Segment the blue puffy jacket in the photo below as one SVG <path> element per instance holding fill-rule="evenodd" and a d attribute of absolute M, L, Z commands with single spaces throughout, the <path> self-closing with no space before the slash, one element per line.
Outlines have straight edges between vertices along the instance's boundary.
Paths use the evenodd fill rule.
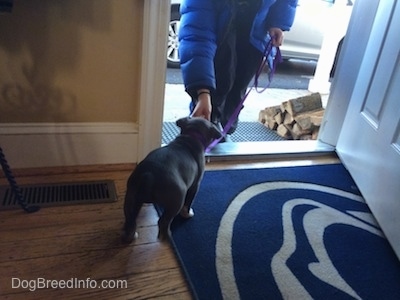
<path fill-rule="evenodd" d="M 226 32 L 233 14 L 232 0 L 183 0 L 180 7 L 181 17 L 179 36 L 180 43 L 179 48 L 179 53 L 183 78 L 186 90 L 189 92 L 200 87 L 214 90 L 216 86 L 215 81 L 214 58 L 218 44 Z M 251 33 L 249 38 L 251 43 L 263 53 L 269 38 L 268 32 L 269 28 L 274 27 L 280 28 L 285 31 L 289 30 L 293 22 L 297 4 L 297 0 L 262 0 L 261 6 L 253 22 Z"/>

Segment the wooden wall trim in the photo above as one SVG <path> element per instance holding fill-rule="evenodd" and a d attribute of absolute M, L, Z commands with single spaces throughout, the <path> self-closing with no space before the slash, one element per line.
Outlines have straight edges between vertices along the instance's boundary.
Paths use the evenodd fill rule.
<path fill-rule="evenodd" d="M 97 165 L 75 166 L 69 166 L 47 167 L 15 169 L 12 169 L 12 172 L 15 177 L 44 176 L 63 175 L 72 174 L 95 173 L 118 172 L 129 171 L 133 171 L 136 165 L 135 163 L 127 163 L 123 164 L 101 164 Z M 5 180 L 4 172 L 0 172 L 0 179 Z"/>
<path fill-rule="evenodd" d="M 31 168 L 84 165 L 134 163 L 137 157 L 138 133 L 138 125 L 131 123 L 59 123 L 55 124 L 51 123 L 30 123 L 28 124 L 0 124 L 0 144 L 9 163 L 12 168 Z"/>

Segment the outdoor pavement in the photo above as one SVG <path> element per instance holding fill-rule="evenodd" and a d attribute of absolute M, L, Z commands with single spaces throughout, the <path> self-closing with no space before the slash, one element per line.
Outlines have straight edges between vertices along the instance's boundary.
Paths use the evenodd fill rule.
<path fill-rule="evenodd" d="M 245 101 L 243 109 L 240 114 L 240 122 L 257 122 L 260 110 L 270 106 L 280 105 L 284 101 L 311 94 L 311 92 L 307 90 L 291 89 L 284 89 L 268 88 L 261 93 L 259 93 L 253 88 Z M 166 84 L 165 89 L 164 118 L 163 122 L 173 122 L 180 118 L 189 115 L 189 107 L 190 97 L 185 93 L 183 84 Z M 323 106 L 326 107 L 328 96 L 328 94 L 323 94 L 322 97 Z"/>

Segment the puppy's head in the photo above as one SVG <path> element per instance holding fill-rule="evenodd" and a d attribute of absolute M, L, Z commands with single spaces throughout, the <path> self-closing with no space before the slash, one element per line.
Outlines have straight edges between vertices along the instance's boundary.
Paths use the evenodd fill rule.
<path fill-rule="evenodd" d="M 181 128 L 181 134 L 187 134 L 199 139 L 203 144 L 206 148 L 213 140 L 220 138 L 222 135 L 219 129 L 211 122 L 203 118 L 199 117 L 187 117 L 176 120 L 177 126 Z"/>

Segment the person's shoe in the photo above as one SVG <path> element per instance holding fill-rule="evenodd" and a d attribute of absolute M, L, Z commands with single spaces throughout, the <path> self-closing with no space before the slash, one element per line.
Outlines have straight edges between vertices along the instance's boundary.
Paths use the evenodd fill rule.
<path fill-rule="evenodd" d="M 228 142 L 231 143 L 232 142 L 231 135 L 230 134 L 226 134 L 224 138 L 224 142 Z"/>
<path fill-rule="evenodd" d="M 232 142 L 232 140 L 229 133 L 227 134 L 223 137 L 220 139 L 219 143 L 230 142 Z M 215 124 L 222 134 L 223 131 L 223 128 L 220 122 L 219 122 Z"/>

